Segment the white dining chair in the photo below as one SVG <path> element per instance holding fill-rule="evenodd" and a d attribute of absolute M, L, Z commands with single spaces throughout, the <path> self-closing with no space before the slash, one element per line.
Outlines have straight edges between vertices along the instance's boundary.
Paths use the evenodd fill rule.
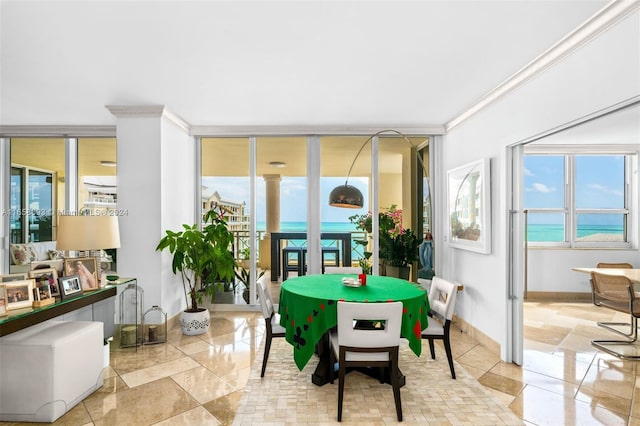
<path fill-rule="evenodd" d="M 363 270 L 359 267 L 337 266 L 325 266 L 325 270 L 324 273 L 327 274 L 360 274 Z"/>
<path fill-rule="evenodd" d="M 402 317 L 402 302 L 376 303 L 362 303 L 338 301 L 337 306 L 337 329 L 330 333 L 331 356 L 332 366 L 338 361 L 339 365 L 338 422 L 342 420 L 342 414 L 345 376 L 347 367 L 371 367 L 388 368 L 393 391 L 398 421 L 402 421 L 402 411 L 400 391 L 398 362 Z M 356 322 L 364 320 L 380 322 L 384 326 L 374 329 L 363 329 L 355 327 Z M 333 384 L 334 372 L 331 367 L 331 381 Z"/>
<path fill-rule="evenodd" d="M 450 282 L 439 277 L 434 277 L 430 283 L 429 300 L 430 308 L 428 326 L 421 333 L 422 339 L 428 339 L 432 359 L 435 359 L 435 355 L 434 340 L 443 340 L 452 378 L 456 379 L 450 342 L 450 328 L 453 315 L 455 302 L 457 294 L 457 286 Z"/>
<path fill-rule="evenodd" d="M 418 278 L 417 278 L 417 282 L 429 295 L 432 279 Z"/>
<path fill-rule="evenodd" d="M 261 377 L 264 377 L 267 362 L 271 345 L 272 338 L 277 337 L 285 337 L 285 328 L 280 325 L 280 315 L 275 312 L 275 306 L 271 298 L 268 286 L 268 280 L 265 274 L 257 280 L 256 285 L 259 299 L 265 321 L 266 330 L 265 345 L 261 374 Z"/>

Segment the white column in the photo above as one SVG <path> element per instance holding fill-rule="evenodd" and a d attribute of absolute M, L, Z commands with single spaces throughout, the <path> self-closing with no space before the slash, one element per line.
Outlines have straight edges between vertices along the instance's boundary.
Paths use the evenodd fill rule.
<path fill-rule="evenodd" d="M 0 175 L 0 201 L 2 204 L 2 223 L 0 226 L 0 239 L 1 243 L 0 248 L 0 273 L 5 274 L 9 273 L 10 253 L 9 254 L 10 242 L 10 226 L 9 222 L 10 208 L 10 143 L 8 138 L 0 138 L 0 162 L 3 171 Z"/>
<path fill-rule="evenodd" d="M 182 223 L 192 224 L 196 221 L 195 202 L 196 191 L 195 178 L 195 139 L 189 135 L 189 126 L 162 106 L 109 106 L 108 109 L 117 117 L 117 162 L 118 208 L 123 214 L 119 219 L 121 246 L 118 252 L 118 275 L 125 277 L 135 277 L 144 291 L 144 311 L 153 305 L 161 306 L 171 317 L 183 310 L 185 306 L 183 287 L 180 278 L 171 272 L 171 256 L 166 252 L 156 252 L 155 248 L 167 229 L 178 230 Z"/>
<path fill-rule="evenodd" d="M 277 174 L 264 174 L 263 179 L 265 180 L 266 200 L 266 232 L 263 239 L 260 242 L 260 264 L 261 268 L 266 269 L 271 267 L 271 232 L 280 232 L 280 189 L 281 175 Z"/>
<path fill-rule="evenodd" d="M 319 207 L 321 202 L 320 177 L 320 160 L 321 156 L 320 147 L 320 136 L 311 136 L 307 138 L 307 186 L 308 190 L 307 203 L 307 252 L 308 274 L 318 274 L 322 271 L 321 231 L 321 208 Z"/>
<path fill-rule="evenodd" d="M 281 176 L 278 174 L 264 174 L 263 177 L 266 183 L 266 230 L 267 234 L 280 231 L 280 188 Z"/>

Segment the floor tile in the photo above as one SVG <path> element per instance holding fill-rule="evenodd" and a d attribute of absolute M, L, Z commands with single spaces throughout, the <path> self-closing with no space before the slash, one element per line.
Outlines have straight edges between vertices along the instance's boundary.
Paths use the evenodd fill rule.
<path fill-rule="evenodd" d="M 524 386 L 523 382 L 502 376 L 496 374 L 491 372 L 487 372 L 482 376 L 478 379 L 479 383 L 488 388 L 496 390 L 500 392 L 505 393 L 509 395 L 516 396 L 521 391 Z"/>
<path fill-rule="evenodd" d="M 576 400 L 585 402 L 591 405 L 591 406 L 596 405 L 625 416 L 629 414 L 631 407 L 631 398 L 625 398 L 594 388 L 583 386 L 581 386 L 575 397 Z"/>
<path fill-rule="evenodd" d="M 179 359 L 171 361 L 145 368 L 122 375 L 122 380 L 130 387 L 134 387 L 151 382 L 155 381 L 161 378 L 167 377 L 173 374 L 197 367 L 199 363 L 188 357 L 184 357 Z"/>
<path fill-rule="evenodd" d="M 172 380 L 168 377 L 156 381 L 144 384 L 115 393 L 106 395 L 94 393 L 83 402 L 95 425 L 149 425 L 167 419 L 197 407 L 198 403 L 186 392 Z"/>
<path fill-rule="evenodd" d="M 208 426 L 213 426 L 223 424 L 203 407 L 200 406 L 193 409 L 177 415 L 166 420 L 154 424 L 154 426 L 191 426 L 195 425 Z"/>
<path fill-rule="evenodd" d="M 525 353 L 523 368 L 541 374 L 572 383 L 580 384 L 589 367 L 589 363 L 576 361 L 568 362 L 565 359 L 557 357 L 551 354 L 530 351 Z"/>
<path fill-rule="evenodd" d="M 226 395 L 234 391 L 233 387 L 204 367 L 199 367 L 188 370 L 172 375 L 171 378 L 201 404 L 208 402 Z"/>
<path fill-rule="evenodd" d="M 261 353 L 265 329 L 264 320 L 259 312 L 239 312 L 226 311 L 212 313 L 212 327 L 208 333 L 198 336 L 183 336 L 179 327 L 169 330 L 166 344 L 120 349 L 116 341 L 111 345 L 110 364 L 104 371 L 104 385 L 53 424 L 58 426 L 130 424 L 141 425 L 197 425 L 312 422 L 318 412 L 335 414 L 334 389 L 315 388 L 312 392 L 331 391 L 331 396 L 322 406 L 312 394 L 279 395 L 276 404 L 293 404 L 298 412 L 293 419 L 286 416 L 265 419 L 264 414 L 271 410 L 270 406 L 257 400 L 252 413 L 243 413 L 237 417 L 240 401 L 249 386 L 253 367 L 261 363 Z M 596 321 L 626 321 L 629 316 L 585 303 L 526 302 L 524 306 L 525 333 L 523 366 L 503 362 L 495 355 L 453 325 L 451 334 L 453 354 L 459 378 L 456 382 L 477 379 L 494 399 L 499 401 L 527 425 L 588 425 L 595 424 L 640 426 L 640 370 L 637 361 L 624 360 L 597 350 L 590 341 L 599 338 L 617 338 L 614 334 L 596 325 Z M 473 407 L 455 402 L 459 395 L 453 395 L 447 402 L 450 406 L 440 412 L 417 407 L 408 397 L 402 407 L 422 424 L 453 424 L 446 416 L 447 409 L 465 413 L 465 424 L 492 424 L 488 419 L 474 415 Z M 389 417 L 380 415 L 379 401 L 394 402 L 385 388 L 380 397 L 358 403 L 358 392 L 348 391 L 351 406 L 358 407 L 345 413 L 350 422 L 373 424 L 397 423 L 391 408 Z M 442 369 L 443 378 L 450 379 L 442 342 L 436 341 L 436 361 L 431 360 L 428 350 L 424 352 L 419 362 L 428 362 Z M 268 384 L 279 377 L 279 372 L 272 367 L 279 361 L 273 361 L 262 383 Z M 4 426 L 21 423 L 0 422 Z M 492 421 L 503 421 L 496 417 Z"/>
<path fill-rule="evenodd" d="M 537 425 L 585 425 L 589 424 L 626 425 L 626 417 L 600 407 L 593 407 L 588 403 L 555 393 L 544 390 L 528 384 L 510 406 L 511 410 L 522 419 Z"/>
<path fill-rule="evenodd" d="M 621 369 L 609 367 L 604 363 L 593 363 L 589 368 L 582 381 L 580 389 L 589 388 L 599 391 L 618 396 L 618 397 L 630 399 L 634 389 L 635 381 L 635 376 Z"/>

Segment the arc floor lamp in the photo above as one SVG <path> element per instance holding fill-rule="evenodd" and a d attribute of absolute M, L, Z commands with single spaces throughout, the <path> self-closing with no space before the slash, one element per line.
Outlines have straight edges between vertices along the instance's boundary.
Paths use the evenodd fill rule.
<path fill-rule="evenodd" d="M 364 148 L 374 138 L 383 134 L 390 133 L 399 136 L 403 139 L 413 148 L 417 148 L 409 139 L 406 135 L 399 131 L 391 129 L 386 129 L 375 133 L 368 138 L 359 149 L 348 171 L 345 184 L 335 187 L 331 192 L 329 198 L 329 205 L 334 207 L 358 209 L 363 207 L 364 199 L 362 192 L 354 186 L 347 184 L 356 161 Z M 417 158 L 421 165 L 426 177 L 427 171 L 421 156 L 416 153 Z M 432 193 L 429 187 L 429 195 Z"/>

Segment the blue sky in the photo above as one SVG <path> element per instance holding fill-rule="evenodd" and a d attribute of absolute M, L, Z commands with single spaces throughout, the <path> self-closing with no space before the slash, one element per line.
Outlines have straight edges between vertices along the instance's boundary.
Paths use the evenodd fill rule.
<path fill-rule="evenodd" d="M 307 218 L 307 186 L 305 177 L 284 177 L 280 183 L 281 207 L 280 211 L 281 217 L 281 222 L 305 222 Z M 249 177 L 203 177 L 202 184 L 207 187 L 206 194 L 217 190 L 223 199 L 239 202 L 244 201 L 248 204 L 249 196 Z M 366 207 L 362 209 L 342 209 L 328 206 L 329 194 L 334 187 L 345 183 L 345 177 L 323 177 L 321 181 L 321 217 L 323 222 L 349 222 L 348 217 L 357 214 L 362 214 L 368 211 Z M 257 222 L 264 222 L 266 209 L 265 204 L 265 183 L 263 179 L 258 179 L 257 192 Z M 361 190 L 364 196 L 364 205 L 368 206 L 368 178 L 351 177 L 348 183 Z"/>

